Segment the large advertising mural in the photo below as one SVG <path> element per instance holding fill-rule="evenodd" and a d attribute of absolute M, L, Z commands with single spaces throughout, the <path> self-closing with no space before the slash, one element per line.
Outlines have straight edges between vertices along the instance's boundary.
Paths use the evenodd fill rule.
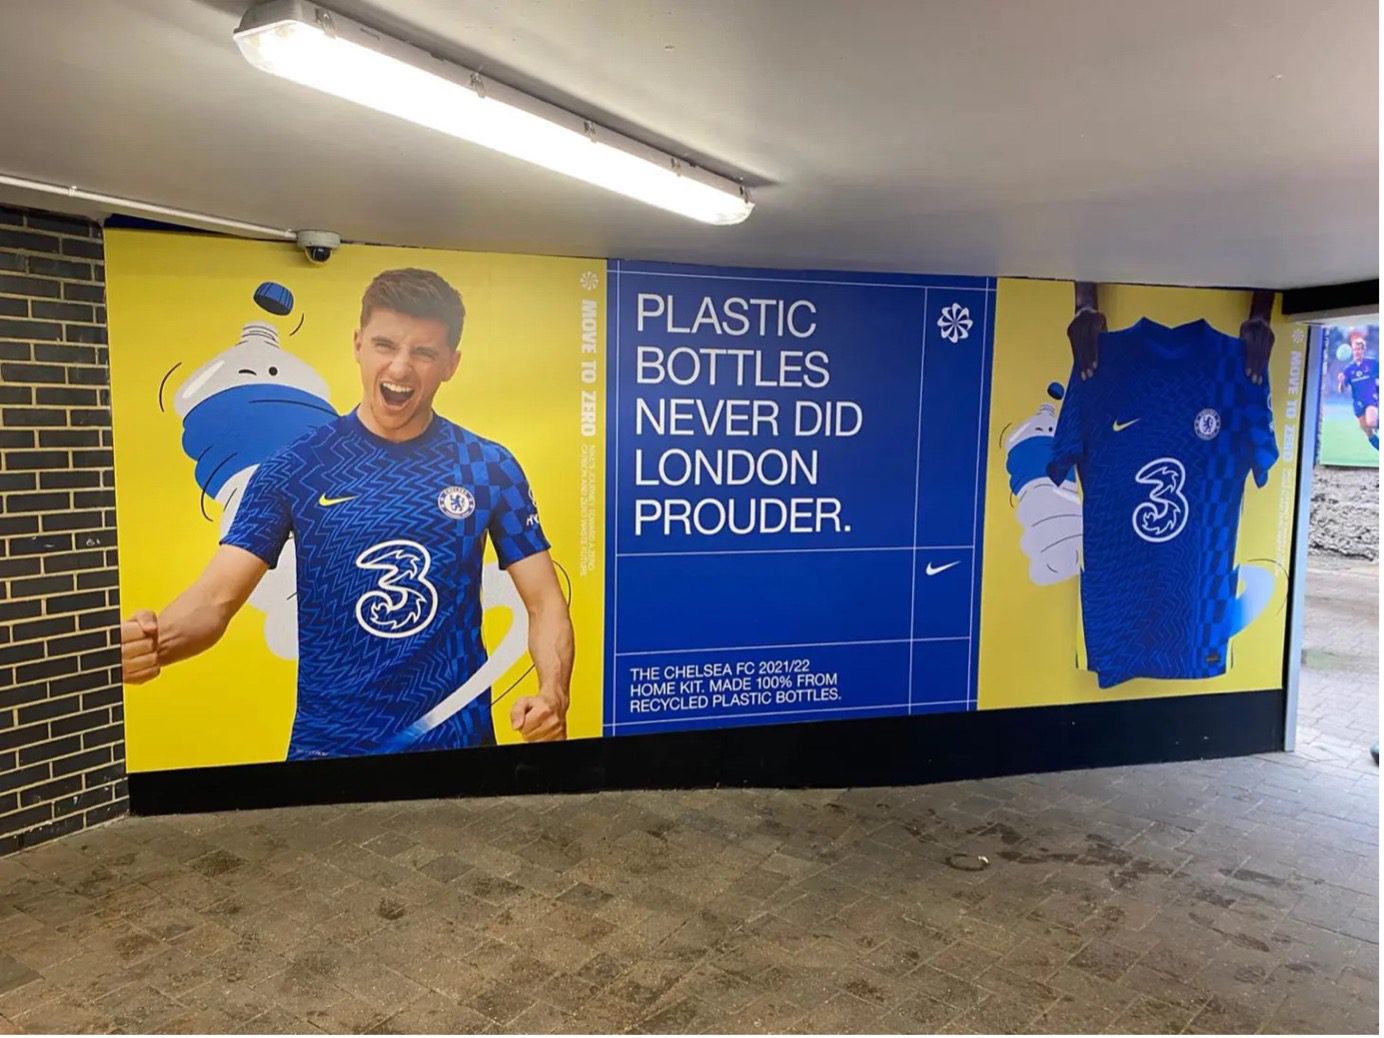
<path fill-rule="evenodd" d="M 114 230 L 107 243 L 128 754 L 131 771 L 404 752 L 692 729 L 917 714 L 1281 687 L 1303 340 L 1299 330 L 1276 321 L 1268 365 L 1246 348 L 1250 293 L 1100 285 L 1093 371 L 1073 367 L 1071 282 L 741 269 L 348 246 L 320 267 L 286 245 Z"/>

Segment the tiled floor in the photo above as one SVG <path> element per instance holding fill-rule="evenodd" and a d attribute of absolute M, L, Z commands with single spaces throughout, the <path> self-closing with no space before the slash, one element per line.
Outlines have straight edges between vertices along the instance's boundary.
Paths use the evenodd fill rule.
<path fill-rule="evenodd" d="M 1212 1031 L 1373 1032 L 1378 1028 L 1377 770 L 1367 754 L 1377 721 L 1377 569 L 1314 562 L 1298 753 L 910 788 L 793 792 L 728 790 L 434 802 L 125 820 L 0 860 L 0 1030 L 327 1031 Z M 947 865 L 982 853 L 991 867 L 971 873 Z"/>

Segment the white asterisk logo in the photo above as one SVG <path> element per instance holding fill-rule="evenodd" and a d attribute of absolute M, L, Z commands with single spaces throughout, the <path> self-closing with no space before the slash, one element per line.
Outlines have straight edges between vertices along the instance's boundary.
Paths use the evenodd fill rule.
<path fill-rule="evenodd" d="M 943 308 L 937 324 L 943 337 L 954 344 L 968 337 L 973 323 L 969 313 L 969 309 L 958 303 L 954 303 L 949 306 Z"/>
<path fill-rule="evenodd" d="M 599 284 L 599 276 L 593 271 L 586 271 L 580 277 L 580 283 L 582 288 L 587 291 L 591 291 L 597 288 Z"/>

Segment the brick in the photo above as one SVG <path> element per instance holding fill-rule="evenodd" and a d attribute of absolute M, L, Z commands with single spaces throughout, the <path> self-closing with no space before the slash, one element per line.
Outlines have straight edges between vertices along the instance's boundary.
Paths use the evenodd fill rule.
<path fill-rule="evenodd" d="M 109 409 L 101 408 L 93 408 L 85 409 L 73 408 L 69 413 L 71 424 L 75 427 L 109 426 L 111 422 Z"/>
<path fill-rule="evenodd" d="M 84 811 L 96 806 L 109 802 L 115 797 L 115 787 L 111 784 L 108 784 L 88 789 L 72 798 L 71 809 Z"/>
<path fill-rule="evenodd" d="M 72 735 L 59 739 L 51 739 L 43 743 L 18 749 L 18 757 L 20 766 L 44 762 L 50 762 L 59 757 L 64 757 L 80 752 L 84 749 L 81 735 Z"/>
<path fill-rule="evenodd" d="M 7 497 L 5 505 L 7 513 L 12 515 L 20 513 L 65 510 L 71 507 L 71 496 L 68 492 L 47 491 L 27 494 L 12 494 Z"/>
<path fill-rule="evenodd" d="M 39 343 L 34 345 L 34 357 L 36 361 L 64 364 L 94 365 L 98 363 L 99 357 L 96 347 L 76 345 L 64 343 Z"/>
<path fill-rule="evenodd" d="M 126 772 L 124 760 L 120 760 L 102 767 L 86 772 L 84 776 L 86 788 L 92 788 L 103 785 L 119 782 L 125 777 Z"/>
<path fill-rule="evenodd" d="M 54 697 L 100 688 L 109 684 L 106 674 L 102 671 L 91 671 L 84 673 L 80 673 L 50 681 L 47 685 L 48 695 Z"/>
<path fill-rule="evenodd" d="M 44 573 L 61 573 L 98 568 L 104 565 L 105 560 L 103 551 L 93 551 L 50 554 L 44 557 Z"/>
<path fill-rule="evenodd" d="M 51 736 L 49 723 L 34 723 L 24 724 L 21 718 L 19 726 L 0 730 L 0 750 L 9 750 L 32 746 L 37 743 L 48 740 Z"/>
<path fill-rule="evenodd" d="M 37 477 L 35 473 L 0 473 L 0 492 L 9 492 L 19 490 L 34 490 L 37 485 Z"/>
<path fill-rule="evenodd" d="M 50 802 L 59 798 L 79 793 L 82 787 L 80 774 L 52 780 L 19 791 L 18 797 L 21 807 L 43 802 Z"/>
<path fill-rule="evenodd" d="M 107 369 L 103 367 L 81 367 L 75 366 L 68 369 L 68 380 L 69 384 L 88 385 L 106 385 L 109 381 L 109 374 Z"/>
<path fill-rule="evenodd" d="M 0 792 L 18 789 L 48 779 L 51 775 L 51 766 L 45 763 L 19 768 L 12 768 L 0 773 Z M 5 823 L 0 822 L 0 827 Z"/>
<path fill-rule="evenodd" d="M 93 281 L 94 270 L 92 264 L 43 256 L 31 256 L 27 264 L 30 273 L 76 280 Z M 55 247 L 52 252 L 58 252 Z"/>
<path fill-rule="evenodd" d="M 49 725 L 53 736 L 57 737 L 88 732 L 110 725 L 110 709 L 96 709 L 54 719 Z M 101 739 L 89 745 L 103 745 L 110 740 Z M 0 733 L 1 740 L 4 733 Z"/>
<path fill-rule="evenodd" d="M 113 451 L 109 449 L 99 450 L 77 450 L 73 452 L 72 464 L 74 468 L 106 468 L 114 466 Z"/>
<path fill-rule="evenodd" d="M 34 447 L 36 432 L 29 430 L 16 430 L 0 429 L 0 448 L 8 449 L 17 448 L 21 449 Z"/>
<path fill-rule="evenodd" d="M 57 323 L 11 318 L 0 318 L 0 337 L 14 339 L 60 341 L 64 336 L 63 326 Z"/>
<path fill-rule="evenodd" d="M 28 601 L 8 601 L 0 602 L 0 622 L 9 621 L 39 615 L 42 608 L 42 600 L 35 599 Z"/>
<path fill-rule="evenodd" d="M 42 558 L 35 556 L 0 560 L 0 578 L 26 577 L 38 575 L 42 568 Z"/>
<path fill-rule="evenodd" d="M 80 657 L 67 657 L 56 659 L 46 659 L 39 662 L 16 666 L 16 678 L 23 683 L 43 678 L 51 678 L 72 673 L 78 670 L 80 665 Z"/>
<path fill-rule="evenodd" d="M 35 389 L 35 404 L 42 405 L 93 407 L 98 404 L 100 395 L 98 390 L 66 386 L 58 387 L 45 387 Z"/>
<path fill-rule="evenodd" d="M 107 331 L 105 327 L 100 325 L 66 324 L 63 328 L 63 339 L 68 342 L 105 344 L 107 340 Z"/>
<path fill-rule="evenodd" d="M 96 285 L 73 283 L 69 282 L 62 285 L 62 298 L 72 300 L 101 303 L 105 300 L 104 285 Z"/>
<path fill-rule="evenodd" d="M 21 555 L 69 551 L 73 550 L 72 534 L 58 534 L 13 537 L 8 542 L 10 555 Z"/>
<path fill-rule="evenodd" d="M 32 404 L 33 394 L 32 388 L 25 386 L 19 386 L 0 384 L 0 404 Z"/>
<path fill-rule="evenodd" d="M 86 693 L 81 696 L 82 710 L 93 710 L 103 707 L 119 706 L 123 700 L 123 689 L 117 685 L 111 685 Z"/>
<path fill-rule="evenodd" d="M 52 235 L 35 233 L 31 231 L 18 230 L 0 226 L 0 248 L 8 248 L 33 251 L 57 253 L 60 247 L 60 240 Z"/>
<path fill-rule="evenodd" d="M 84 630 L 93 627 L 114 627 L 120 623 L 122 619 L 118 609 L 107 609 L 83 614 L 78 617 L 79 628 Z"/>
<path fill-rule="evenodd" d="M 83 429 L 79 430 L 67 429 L 45 429 L 37 432 L 40 447 L 93 447 L 100 446 L 100 437 L 99 430 Z"/>
<path fill-rule="evenodd" d="M 75 534 L 75 543 L 80 547 L 86 548 L 97 547 L 113 547 L 117 541 L 116 530 L 112 527 L 99 529 L 86 529 Z M 111 513 L 102 511 L 103 522 L 107 521 Z M 108 557 L 107 564 L 114 566 L 115 562 Z"/>
<path fill-rule="evenodd" d="M 9 341 L 0 341 L 0 360 L 12 360 L 27 361 L 32 359 L 32 349 L 29 343 Z"/>
<path fill-rule="evenodd" d="M 76 617 L 67 616 L 17 623 L 12 626 L 12 632 L 16 642 L 49 637 L 72 632 L 76 626 Z"/>
<path fill-rule="evenodd" d="M 65 369 L 59 365 L 43 363 L 8 362 L 0 364 L 0 378 L 9 383 L 47 383 L 60 385 L 65 382 L 66 374 Z"/>
<path fill-rule="evenodd" d="M 71 256 L 97 260 L 104 259 L 102 242 L 76 239 L 64 239 L 62 243 L 62 253 L 66 256 Z"/>
<path fill-rule="evenodd" d="M 17 317 L 31 317 L 29 310 L 29 301 L 23 298 L 7 297 L 0 296 L 0 316 Z"/>
<path fill-rule="evenodd" d="M 0 817 L 0 830 L 12 832 L 31 828 L 51 820 L 52 816 L 52 808 L 50 804 L 42 804 Z"/>
<path fill-rule="evenodd" d="M 5 274 L 0 274 L 0 293 L 9 293 L 32 297 L 59 298 L 61 294 L 61 282 L 39 278 Z"/>
<path fill-rule="evenodd" d="M 48 598 L 45 604 L 45 613 L 52 614 L 80 611 L 105 607 L 107 603 L 105 594 L 98 591 L 93 591 L 64 595 L 54 595 Z"/>
<path fill-rule="evenodd" d="M 0 421 L 11 427 L 19 426 L 34 427 L 67 425 L 66 413 L 61 409 L 6 407 L 0 413 Z"/>
<path fill-rule="evenodd" d="M 86 671 L 109 667 L 119 667 L 121 660 L 120 650 L 118 646 L 103 649 L 82 655 L 80 659 L 80 669 Z M 99 597 L 99 592 L 91 593 Z"/>
<path fill-rule="evenodd" d="M 74 507 L 81 508 L 109 508 L 115 506 L 115 494 L 113 490 L 106 489 L 90 491 L 79 491 L 74 494 Z"/>
<path fill-rule="evenodd" d="M 91 323 L 94 318 L 93 306 L 83 303 L 44 301 L 34 300 L 31 309 L 31 316 L 36 319 Z"/>
<path fill-rule="evenodd" d="M 43 658 L 45 654 L 45 645 L 40 642 L 28 642 L 6 646 L 0 649 L 0 665 L 6 666 Z"/>
<path fill-rule="evenodd" d="M 118 587 L 119 581 L 119 574 L 118 569 L 112 568 L 98 571 L 79 573 L 77 577 L 77 590 Z"/>
<path fill-rule="evenodd" d="M 92 826 L 122 816 L 128 812 L 128 800 L 125 796 L 110 803 L 87 811 L 84 817 L 85 825 Z"/>
<path fill-rule="evenodd" d="M 104 631 L 80 632 L 69 636 L 52 639 L 47 643 L 49 655 L 54 656 L 85 652 L 93 649 L 104 648 L 109 644 Z"/>
<path fill-rule="evenodd" d="M 51 766 L 53 776 L 84 772 L 111 763 L 112 759 L 112 747 L 108 745 L 77 753 L 62 759 L 54 761 Z"/>
<path fill-rule="evenodd" d="M 66 235 L 78 235 L 89 240 L 97 226 L 94 222 L 81 217 L 34 211 L 28 211 L 26 215 L 26 225 L 31 228 Z"/>
<path fill-rule="evenodd" d="M 124 734 L 124 726 L 120 722 L 82 733 L 83 748 L 89 748 L 103 746 L 122 741 Z"/>
<path fill-rule="evenodd" d="M 20 847 L 31 846 L 79 831 L 84 825 L 83 815 L 75 814 L 69 817 L 56 820 L 33 828 L 26 832 L 18 834 Z M 46 805 L 53 808 L 55 814 L 57 809 L 56 805 Z"/>
<path fill-rule="evenodd" d="M 82 512 L 71 512 L 53 513 L 42 517 L 42 526 L 45 531 L 79 531 L 76 535 L 82 539 L 84 546 L 95 546 L 84 542 L 88 531 L 102 527 L 105 522 L 105 513 L 98 511 L 84 511 Z"/>
<path fill-rule="evenodd" d="M 100 478 L 99 471 L 93 470 L 66 471 L 60 470 L 50 470 L 39 473 L 39 485 L 44 489 L 82 489 L 94 487 L 99 487 Z M 64 460 L 69 456 L 63 453 Z"/>
<path fill-rule="evenodd" d="M 54 450 L 7 450 L 4 455 L 4 464 L 7 471 L 52 469 L 66 467 L 70 458 L 67 452 Z"/>
<path fill-rule="evenodd" d="M 27 684 L 16 684 L 12 679 L 7 686 L 0 686 L 0 694 L 3 698 L 1 702 L 7 707 L 16 707 L 44 700 L 49 696 L 49 683 L 44 681 L 38 681 Z M 13 675 L 13 670 L 5 672 Z"/>

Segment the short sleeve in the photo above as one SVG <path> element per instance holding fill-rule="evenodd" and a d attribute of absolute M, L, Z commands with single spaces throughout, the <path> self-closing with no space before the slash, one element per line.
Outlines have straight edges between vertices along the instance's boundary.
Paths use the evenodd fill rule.
<path fill-rule="evenodd" d="M 1084 458 L 1086 442 L 1084 412 L 1085 402 L 1088 391 L 1088 382 L 1082 380 L 1074 366 L 1063 397 L 1051 447 L 1051 458 L 1046 467 L 1047 474 L 1052 481 L 1059 485 L 1069 477 L 1072 467 Z"/>
<path fill-rule="evenodd" d="M 1241 417 L 1241 426 L 1238 448 L 1258 487 L 1263 487 L 1267 483 L 1269 471 L 1279 456 L 1273 425 L 1273 414 L 1267 369 L 1262 383 L 1257 384 L 1243 376 L 1239 377 Z"/>
<path fill-rule="evenodd" d="M 243 494 L 230 528 L 221 540 L 222 544 L 236 546 L 252 553 L 272 568 L 276 566 L 280 554 L 292 531 L 292 456 L 281 453 L 271 457 L 255 469 Z"/>
<path fill-rule="evenodd" d="M 529 556 L 548 549 L 550 545 L 541 526 L 536 502 L 526 476 L 516 459 L 501 447 L 498 459 L 490 463 L 489 467 L 496 498 L 487 529 L 494 544 L 500 567 L 505 568 Z"/>

